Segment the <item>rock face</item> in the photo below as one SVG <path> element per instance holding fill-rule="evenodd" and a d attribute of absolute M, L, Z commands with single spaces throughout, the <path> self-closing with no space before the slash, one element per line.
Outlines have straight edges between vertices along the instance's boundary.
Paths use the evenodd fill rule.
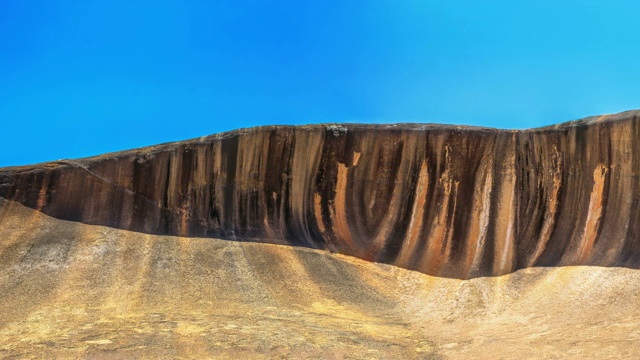
<path fill-rule="evenodd" d="M 614 115 L 594 117 L 543 128 L 522 131 L 421 124 L 375 125 L 331 125 L 263 127 L 230 132 L 192 140 L 73 161 L 61 161 L 32 166 L 0 169 L 0 196 L 62 219 L 153 234 L 218 238 L 294 245 L 327 250 L 444 277 L 465 278 L 507 274 L 518 269 L 536 266 L 590 265 L 640 268 L 640 112 L 634 111 Z"/>

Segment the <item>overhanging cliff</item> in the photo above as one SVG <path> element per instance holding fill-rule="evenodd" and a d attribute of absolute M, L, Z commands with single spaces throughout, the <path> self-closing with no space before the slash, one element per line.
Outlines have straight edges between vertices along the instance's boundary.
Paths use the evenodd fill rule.
<path fill-rule="evenodd" d="M 0 196 L 61 219 L 156 234 L 208 237 L 295 245 L 317 248 L 395 265 L 433 275 L 461 278 L 506 274 L 523 267 L 577 265 L 640 267 L 640 111 L 606 116 L 594 117 L 544 128 L 520 131 L 425 124 L 274 126 L 245 129 L 187 141 L 83 159 L 0 169 Z"/>

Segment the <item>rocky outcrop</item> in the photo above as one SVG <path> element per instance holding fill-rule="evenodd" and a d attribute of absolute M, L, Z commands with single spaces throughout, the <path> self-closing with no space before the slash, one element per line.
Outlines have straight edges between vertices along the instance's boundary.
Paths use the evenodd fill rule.
<path fill-rule="evenodd" d="M 341 359 L 366 360 L 389 359 L 506 359 L 636 359 L 640 351 L 640 270 L 583 266 L 523 269 L 509 275 L 462 280 L 430 276 L 396 267 L 308 248 L 222 240 L 211 238 L 189 238 L 146 234 L 55 219 L 17 203 L 0 199 L 0 359 Z"/>
<path fill-rule="evenodd" d="M 640 111 L 594 117 L 549 127 L 520 131 L 425 124 L 274 126 L 245 129 L 187 141 L 78 160 L 61 161 L 31 166 L 0 169 L 0 196 L 23 204 L 57 218 L 154 234 L 207 237 L 296 245 L 336 252 L 416 270 L 431 275 L 460 278 L 507 274 L 524 267 L 576 265 L 620 266 L 640 269 Z"/>

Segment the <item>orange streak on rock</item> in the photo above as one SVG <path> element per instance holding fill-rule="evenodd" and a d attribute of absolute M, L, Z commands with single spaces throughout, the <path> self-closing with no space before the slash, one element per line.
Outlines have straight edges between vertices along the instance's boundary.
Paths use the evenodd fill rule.
<path fill-rule="evenodd" d="M 326 230 L 325 227 L 322 216 L 322 212 L 321 203 L 322 199 L 320 194 L 316 193 L 314 193 L 314 214 L 316 218 L 316 222 L 322 234 L 323 233 L 324 234 Z"/>
<path fill-rule="evenodd" d="M 358 248 L 352 237 L 347 220 L 346 211 L 346 197 L 348 174 L 348 168 L 343 163 L 338 163 L 338 173 L 336 187 L 336 195 L 330 215 L 331 215 L 332 221 L 335 225 L 335 232 L 348 248 L 358 253 Z"/>
<path fill-rule="evenodd" d="M 583 264 L 587 262 L 591 254 L 591 251 L 596 238 L 603 210 L 602 208 L 602 204 L 605 180 L 608 170 L 602 163 L 594 170 L 593 175 L 594 185 L 591 193 L 586 223 L 582 237 L 578 247 L 578 254 L 576 262 L 578 264 Z"/>
<path fill-rule="evenodd" d="M 360 158 L 361 154 L 360 152 L 354 152 L 353 165 L 354 166 L 356 166 L 357 165 Z"/>
<path fill-rule="evenodd" d="M 47 190 L 46 186 L 43 185 L 40 190 L 39 192 L 39 196 L 37 201 L 37 205 L 36 209 L 39 211 L 41 211 L 46 204 L 46 198 Z"/>
<path fill-rule="evenodd" d="M 180 236 L 187 236 L 188 232 L 188 224 L 189 210 L 185 208 L 181 208 L 180 210 L 181 216 L 181 221 Z"/>
<path fill-rule="evenodd" d="M 50 176 L 46 175 L 43 180 L 42 183 L 41 188 L 39 192 L 36 208 L 39 212 L 40 211 L 47 205 L 47 194 L 49 186 L 49 180 Z"/>
<path fill-rule="evenodd" d="M 294 147 L 291 169 L 290 190 L 289 202 L 291 213 L 290 225 L 302 234 L 302 239 L 308 244 L 313 246 L 312 236 L 309 232 L 309 226 L 307 218 L 307 212 L 310 206 L 312 184 L 318 169 L 324 137 L 323 136 L 324 132 L 316 132 L 305 130 L 298 130 L 296 133 L 296 139 Z M 318 197 L 318 207 L 320 203 L 320 199 Z M 324 233 L 324 226 L 322 229 Z"/>
<path fill-rule="evenodd" d="M 516 209 L 515 206 L 516 202 L 515 193 L 515 173 L 514 169 L 515 151 L 510 151 L 507 161 L 503 168 L 504 173 L 497 206 L 497 213 L 495 237 L 495 255 L 493 269 L 493 275 L 500 275 L 506 274 L 512 271 L 514 264 L 515 240 L 514 226 Z"/>
<path fill-rule="evenodd" d="M 425 208 L 424 210 L 429 178 L 427 162 L 423 160 L 420 170 L 416 196 L 413 205 L 411 214 L 412 214 L 408 230 L 408 238 L 403 243 L 400 253 L 396 262 L 396 265 L 403 267 L 408 267 L 412 256 L 419 241 L 423 223 Z"/>

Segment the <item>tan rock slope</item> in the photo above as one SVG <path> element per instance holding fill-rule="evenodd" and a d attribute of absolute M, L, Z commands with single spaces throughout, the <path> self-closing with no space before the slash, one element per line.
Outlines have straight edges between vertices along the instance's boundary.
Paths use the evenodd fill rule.
<path fill-rule="evenodd" d="M 340 253 L 444 277 L 463 278 L 506 274 L 525 267 L 581 265 L 640 267 L 640 112 L 634 111 L 614 115 L 595 117 L 539 129 L 519 131 L 437 125 L 404 124 L 394 125 L 331 125 L 262 127 L 231 132 L 198 139 L 79 160 L 73 160 L 0 170 L 0 196 L 23 204 L 57 218 L 153 234 L 206 237 L 296 245 Z"/>
<path fill-rule="evenodd" d="M 460 280 L 430 276 L 392 266 L 306 248 L 210 239 L 158 236 L 58 220 L 13 202 L 0 201 L 0 359 L 210 359 L 307 359 L 636 359 L 640 353 L 640 271 L 622 268 L 583 267 L 528 268 L 505 276 Z"/>

